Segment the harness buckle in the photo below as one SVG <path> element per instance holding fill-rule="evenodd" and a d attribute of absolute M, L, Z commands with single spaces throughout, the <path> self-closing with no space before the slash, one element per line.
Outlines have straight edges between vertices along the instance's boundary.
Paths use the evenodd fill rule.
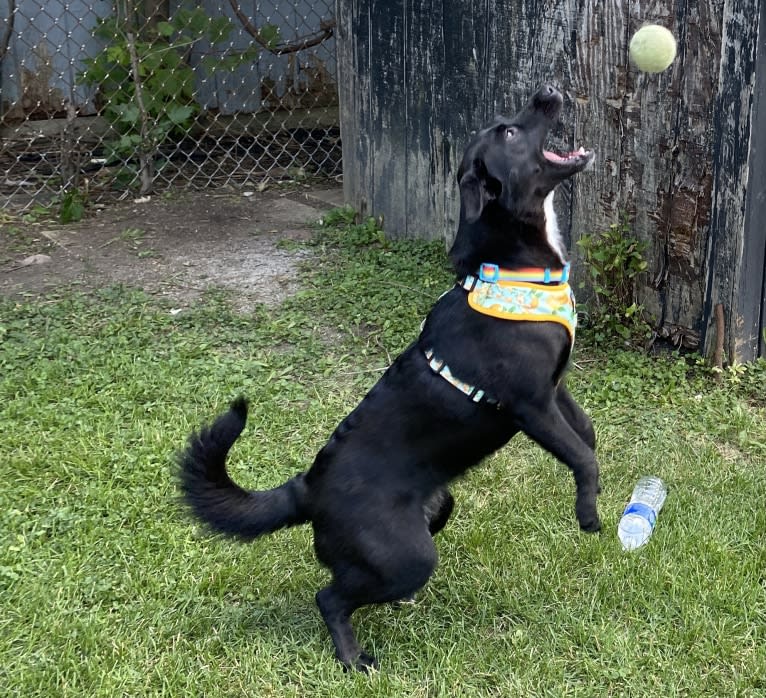
<path fill-rule="evenodd" d="M 490 283 L 496 283 L 500 277 L 500 270 L 498 264 L 488 263 L 482 263 L 479 270 L 479 277 L 482 281 Z"/>
<path fill-rule="evenodd" d="M 458 284 L 464 289 L 469 292 L 473 290 L 479 281 L 478 277 L 469 274 L 461 280 Z"/>

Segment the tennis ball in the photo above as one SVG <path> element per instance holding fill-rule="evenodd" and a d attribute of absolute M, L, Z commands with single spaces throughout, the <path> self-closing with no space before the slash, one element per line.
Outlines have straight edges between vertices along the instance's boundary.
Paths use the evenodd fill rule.
<path fill-rule="evenodd" d="M 630 56 L 638 69 L 649 73 L 659 73 L 668 68 L 676 56 L 676 42 L 671 32 L 665 27 L 658 25 L 645 25 L 635 32 L 630 42 L 629 48 Z"/>

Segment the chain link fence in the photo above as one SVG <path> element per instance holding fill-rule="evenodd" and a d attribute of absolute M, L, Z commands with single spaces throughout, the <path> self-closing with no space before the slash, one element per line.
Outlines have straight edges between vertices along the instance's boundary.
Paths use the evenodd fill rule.
<path fill-rule="evenodd" d="M 338 119 L 333 0 L 226 0 L 222 2 L 175 0 L 0 0 L 0 206 L 23 210 L 35 205 L 67 205 L 140 196 L 174 187 L 201 188 L 224 185 L 262 188 L 274 181 L 340 177 L 341 151 Z"/>

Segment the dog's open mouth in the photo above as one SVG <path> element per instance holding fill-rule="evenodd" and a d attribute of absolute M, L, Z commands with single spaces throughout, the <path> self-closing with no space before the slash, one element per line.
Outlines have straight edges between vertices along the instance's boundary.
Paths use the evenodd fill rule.
<path fill-rule="evenodd" d="M 563 154 L 559 154 L 549 150 L 543 150 L 544 157 L 550 162 L 557 164 L 572 163 L 587 157 L 592 154 L 592 151 L 587 151 L 581 146 L 578 150 Z"/>
<path fill-rule="evenodd" d="M 548 173 L 556 180 L 562 180 L 576 173 L 589 168 L 595 159 L 595 152 L 581 147 L 574 151 L 560 154 L 549 150 L 543 150 L 542 153 L 545 161 L 548 165 Z"/>

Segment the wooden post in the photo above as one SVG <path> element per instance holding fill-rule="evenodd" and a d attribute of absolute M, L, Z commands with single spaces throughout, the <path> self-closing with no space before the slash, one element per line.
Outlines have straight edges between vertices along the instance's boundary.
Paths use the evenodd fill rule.
<path fill-rule="evenodd" d="M 711 351 L 716 340 L 714 308 L 720 303 L 725 307 L 726 321 L 725 349 L 728 361 L 750 361 L 764 351 L 761 333 L 766 305 L 764 294 L 766 255 L 766 125 L 766 7 L 762 2 L 758 12 L 752 0 L 738 0 L 726 3 L 723 25 L 719 87 L 712 126 L 716 135 L 713 154 L 714 191 L 712 213 L 712 227 L 708 241 L 707 284 L 704 313 L 705 349 Z"/>

